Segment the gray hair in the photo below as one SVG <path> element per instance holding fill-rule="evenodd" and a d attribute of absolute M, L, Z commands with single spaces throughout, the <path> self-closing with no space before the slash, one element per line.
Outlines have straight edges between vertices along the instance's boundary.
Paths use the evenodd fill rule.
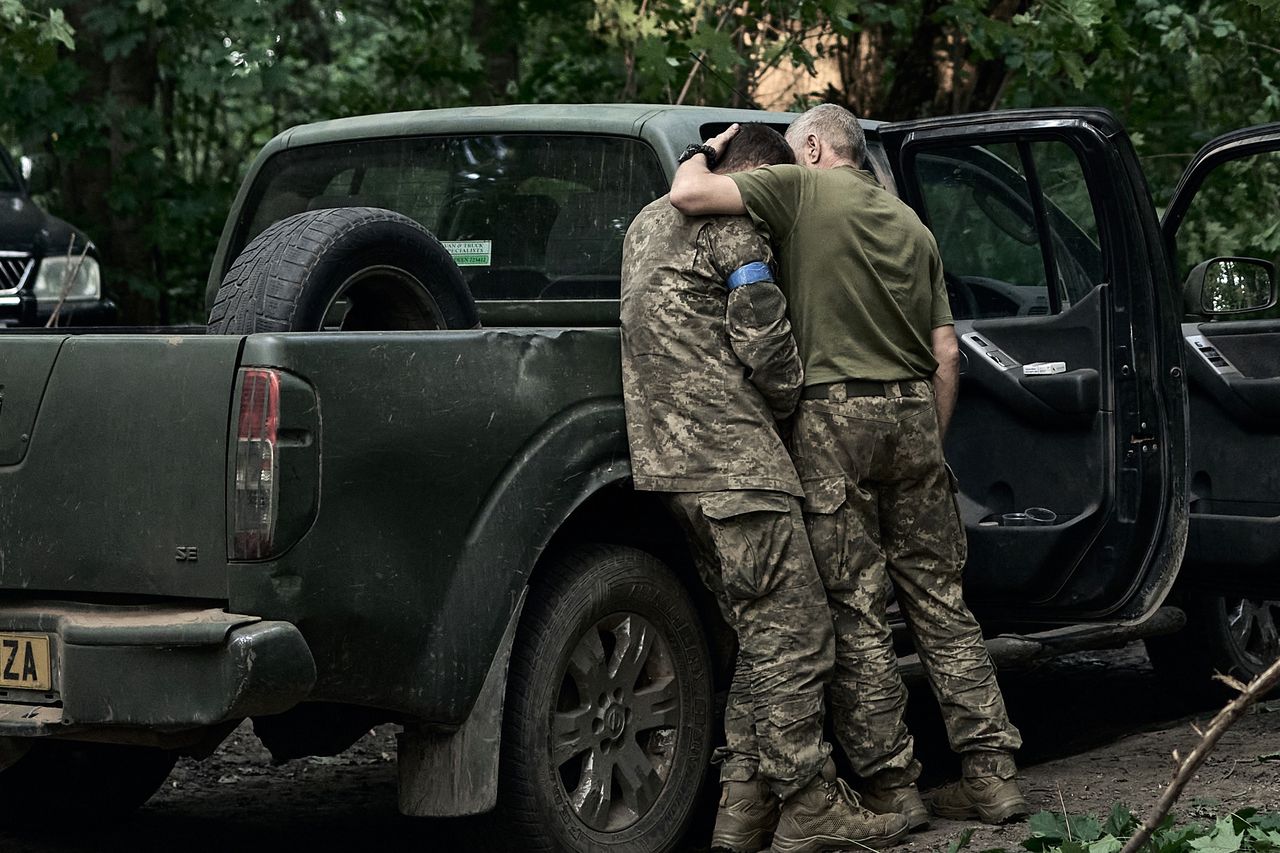
<path fill-rule="evenodd" d="M 828 103 L 813 107 L 802 114 L 788 127 L 785 136 L 792 149 L 798 149 L 807 135 L 813 134 L 833 150 L 837 156 L 849 160 L 856 166 L 860 166 L 866 156 L 866 144 L 864 132 L 856 117 L 848 110 L 838 105 Z"/>

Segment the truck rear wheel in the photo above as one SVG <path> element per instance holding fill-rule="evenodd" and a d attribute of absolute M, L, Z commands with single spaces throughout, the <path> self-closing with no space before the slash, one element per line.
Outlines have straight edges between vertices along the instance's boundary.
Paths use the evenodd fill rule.
<path fill-rule="evenodd" d="M 0 801 L 5 804 L 6 814 L 36 817 L 102 819 L 131 812 L 146 802 L 164 782 L 176 761 L 176 753 L 148 747 L 42 739 L 28 744 L 19 739 L 0 738 Z"/>
<path fill-rule="evenodd" d="M 512 850 L 513 839 L 521 839 L 518 849 L 534 851 L 618 851 L 652 853 L 670 850 L 685 833 L 708 762 L 712 699 L 710 660 L 698 616 L 683 586 L 662 561 L 633 547 L 585 546 L 558 556 L 534 584 L 514 648 L 508 680 L 500 779 L 497 848 Z"/>
<path fill-rule="evenodd" d="M 231 266 L 218 291 L 207 323 L 211 334 L 248 334 L 258 332 L 339 330 L 378 331 L 472 328 L 479 324 L 475 303 L 456 264 L 445 248 L 418 223 L 398 213 L 376 208 L 353 207 L 309 211 L 278 221 L 249 243 Z"/>
<path fill-rule="evenodd" d="M 1215 673 L 1226 674 L 1246 683 L 1263 671 L 1280 656 L 1280 601 L 1204 592 L 1199 594 L 1191 593 L 1182 605 L 1187 617 L 1187 626 L 1177 634 L 1148 638 L 1145 642 L 1150 660 L 1159 677 L 1182 690 L 1190 690 L 1206 698 L 1225 699 L 1235 693 L 1213 677 Z"/>

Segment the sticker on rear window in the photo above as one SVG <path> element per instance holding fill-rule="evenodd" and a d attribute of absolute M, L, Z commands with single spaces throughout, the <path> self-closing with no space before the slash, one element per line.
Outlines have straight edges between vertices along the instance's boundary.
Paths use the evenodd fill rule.
<path fill-rule="evenodd" d="M 458 266 L 491 266 L 492 240 L 467 240 L 465 241 L 442 241 L 442 245 L 450 254 Z"/>

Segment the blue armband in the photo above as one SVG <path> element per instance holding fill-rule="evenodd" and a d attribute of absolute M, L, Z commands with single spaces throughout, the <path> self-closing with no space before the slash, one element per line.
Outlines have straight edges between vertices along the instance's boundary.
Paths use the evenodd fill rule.
<path fill-rule="evenodd" d="M 732 290 L 745 285 L 766 281 L 773 282 L 774 278 L 770 267 L 765 262 L 757 261 L 742 265 L 728 277 L 726 284 L 727 288 Z"/>

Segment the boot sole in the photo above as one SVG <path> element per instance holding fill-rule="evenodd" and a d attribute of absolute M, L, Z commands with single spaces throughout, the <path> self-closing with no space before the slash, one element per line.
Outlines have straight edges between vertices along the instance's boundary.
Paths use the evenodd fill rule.
<path fill-rule="evenodd" d="M 753 832 L 743 833 L 734 833 L 718 832 L 712 834 L 711 851 L 727 851 L 727 853 L 762 853 L 770 844 L 772 833 L 764 830 L 758 830 Z"/>
<path fill-rule="evenodd" d="M 1030 812 L 1029 806 L 1024 799 L 1019 798 L 1006 801 L 990 806 L 976 804 L 961 808 L 952 808 L 935 805 L 932 812 L 938 817 L 953 820 L 963 820 L 976 818 L 986 824 L 999 825 L 1026 817 Z"/>
<path fill-rule="evenodd" d="M 872 836 L 856 839 L 852 839 L 836 836 L 817 835 L 795 840 L 780 838 L 775 835 L 771 849 L 772 853 L 826 853 L 830 851 L 855 850 L 868 847 L 878 849 L 894 845 L 906 835 L 908 829 L 904 826 L 900 831 L 884 836 Z"/>

